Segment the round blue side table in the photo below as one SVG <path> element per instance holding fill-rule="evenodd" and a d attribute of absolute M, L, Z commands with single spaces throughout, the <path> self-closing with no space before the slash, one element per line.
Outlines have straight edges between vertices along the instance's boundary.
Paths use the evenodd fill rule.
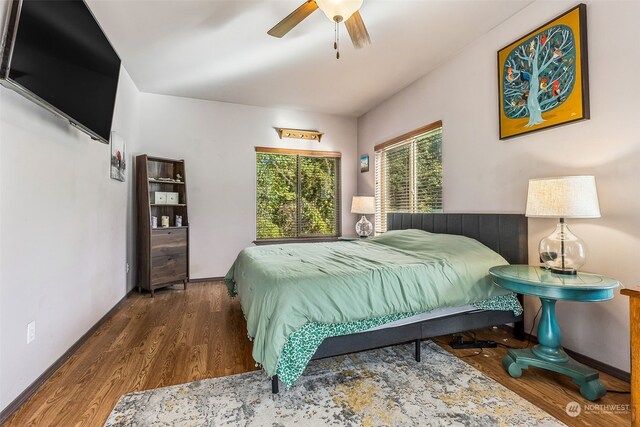
<path fill-rule="evenodd" d="M 512 377 L 517 378 L 522 375 L 522 370 L 534 366 L 569 376 L 579 385 L 582 396 L 591 401 L 597 400 L 606 394 L 606 390 L 599 378 L 599 373 L 569 357 L 561 346 L 561 331 L 555 316 L 555 305 L 557 300 L 563 300 L 587 302 L 605 301 L 614 298 L 614 289 L 621 285 L 617 280 L 604 276 L 580 272 L 575 275 L 556 274 L 540 267 L 521 265 L 505 265 L 493 267 L 489 270 L 495 284 L 517 293 L 539 297 L 542 304 L 542 311 L 537 336 L 539 344 L 530 349 L 510 349 L 502 361 L 505 368 Z"/>

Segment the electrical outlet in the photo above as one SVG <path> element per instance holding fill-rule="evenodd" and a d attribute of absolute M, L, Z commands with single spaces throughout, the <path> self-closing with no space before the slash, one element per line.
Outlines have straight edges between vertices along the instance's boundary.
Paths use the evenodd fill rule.
<path fill-rule="evenodd" d="M 130 271 L 130 266 L 128 262 L 126 264 L 126 273 L 128 274 Z"/>
<path fill-rule="evenodd" d="M 36 336 L 35 321 L 31 321 L 27 326 L 27 344 L 29 344 L 33 341 L 34 341 Z"/>

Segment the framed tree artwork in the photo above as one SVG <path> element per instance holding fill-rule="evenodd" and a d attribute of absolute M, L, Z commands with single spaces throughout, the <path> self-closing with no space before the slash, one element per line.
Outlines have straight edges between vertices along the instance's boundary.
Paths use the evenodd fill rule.
<path fill-rule="evenodd" d="M 587 48 L 586 5 L 580 4 L 530 33 L 498 51 L 499 107 L 499 115 L 500 139 L 507 139 L 512 137 L 590 118 L 588 82 Z"/>

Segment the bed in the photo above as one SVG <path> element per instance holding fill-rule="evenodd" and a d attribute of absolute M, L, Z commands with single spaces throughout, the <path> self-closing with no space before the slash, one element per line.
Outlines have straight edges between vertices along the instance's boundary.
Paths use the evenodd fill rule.
<path fill-rule="evenodd" d="M 279 379 L 289 387 L 301 373 L 309 360 L 333 356 L 412 341 L 416 342 L 416 360 L 420 360 L 420 340 L 441 335 L 512 323 L 517 338 L 523 338 L 522 310 L 515 297 L 492 284 L 486 271 L 492 264 L 527 263 L 527 225 L 524 215 L 502 214 L 389 214 L 387 222 L 389 232 L 368 241 L 275 245 L 271 247 L 249 248 L 240 253 L 225 279 L 231 293 L 238 293 L 247 322 L 249 337 L 254 339 L 254 358 L 271 378 L 273 392 L 278 393 Z"/>

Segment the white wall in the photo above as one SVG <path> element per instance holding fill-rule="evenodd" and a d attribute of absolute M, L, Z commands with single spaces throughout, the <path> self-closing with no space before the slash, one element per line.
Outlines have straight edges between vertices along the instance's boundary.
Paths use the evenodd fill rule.
<path fill-rule="evenodd" d="M 126 184 L 109 178 L 110 147 L 94 141 L 51 113 L 4 87 L 0 88 L 0 410 L 4 408 L 57 359 L 127 293 L 125 266 L 129 246 L 125 232 L 131 209 L 128 200 L 129 187 L 133 181 L 130 167 Z M 114 116 L 113 130 L 121 134 L 126 141 L 129 154 L 136 148 L 137 116 L 140 94 L 126 71 L 122 67 Z M 36 320 L 36 340 L 26 345 L 26 326 L 32 320 Z M 0 4 L 1 15 L 7 9 L 3 0 Z"/>
<path fill-rule="evenodd" d="M 452 59 L 362 116 L 358 122 L 358 153 L 373 156 L 374 145 L 439 119 L 443 119 L 443 151 L 444 207 L 446 212 L 487 212 L 524 213 L 528 178 L 575 174 L 592 174 L 596 176 L 602 213 L 602 219 L 569 221 L 573 231 L 587 242 L 589 253 L 584 270 L 611 275 L 628 285 L 640 283 L 638 260 L 640 252 L 640 128 L 637 116 L 640 90 L 629 76 L 640 67 L 640 56 L 636 54 L 640 31 L 636 21 L 640 13 L 640 2 L 610 1 L 588 1 L 589 70 L 591 95 L 591 120 L 504 141 L 498 139 L 496 51 L 575 5 L 569 2 L 539 0 L 477 40 Z M 627 298 L 617 295 L 614 300 L 600 303 L 558 303 L 557 309 L 566 347 L 629 372 L 629 327 Z M 529 224 L 530 263 L 537 262 L 537 242 L 555 228 L 554 220 L 530 219 Z M 358 193 L 374 194 L 373 173 L 359 175 Z M 529 322 L 537 309 L 538 301 L 529 298 L 527 305 Z"/>
<path fill-rule="evenodd" d="M 357 169 L 358 155 L 368 153 L 373 163 L 373 145 L 438 119 L 444 121 L 444 204 L 448 212 L 524 212 L 527 178 L 563 174 L 591 173 L 597 176 L 603 219 L 572 221 L 574 231 L 590 244 L 588 270 L 610 274 L 629 284 L 639 282 L 640 274 L 634 266 L 640 249 L 640 188 L 637 184 L 640 173 L 640 134 L 635 116 L 639 88 L 629 79 L 640 64 L 634 43 L 640 34 L 634 18 L 640 15 L 640 4 L 633 2 L 593 2 L 589 4 L 589 41 L 592 120 L 502 142 L 497 139 L 496 50 L 573 5 L 573 3 L 538 1 L 482 37 L 450 61 L 357 120 L 342 117 L 139 93 L 126 71 L 122 70 L 113 128 L 126 139 L 129 165 L 133 166 L 133 156 L 141 153 L 186 159 L 190 209 L 191 271 L 192 278 L 224 276 L 238 251 L 255 239 L 255 146 L 342 151 L 343 234 L 351 235 L 356 218 L 349 211 L 351 195 L 373 193 L 373 171 L 361 175 Z M 93 141 L 47 111 L 0 86 L 0 409 L 5 407 L 135 285 L 135 272 L 125 275 L 125 262 L 135 260 L 135 239 L 132 167 L 124 184 L 109 179 L 109 147 Z M 618 296 L 614 301 L 595 304 L 559 303 L 558 312 L 567 347 L 629 371 L 627 299 Z M 326 133 L 321 144 L 278 138 L 273 127 L 318 129 Z M 553 220 L 530 220 L 530 261 L 535 262 L 537 241 L 554 227 Z M 26 345 L 26 325 L 33 319 L 37 324 L 37 341 Z M 0 23 L 6 10 L 6 0 L 0 0 Z M 536 302 L 528 301 L 529 319 Z"/>
<path fill-rule="evenodd" d="M 185 159 L 189 202 L 191 278 L 221 277 L 225 275 L 240 250 L 250 245 L 255 238 L 256 191 L 255 186 L 255 146 L 328 151 L 340 151 L 342 155 L 342 212 L 343 234 L 352 235 L 356 218 L 350 211 L 351 198 L 356 192 L 356 119 L 322 114 L 317 114 L 151 94 L 142 94 L 139 153 L 171 158 Z M 279 139 L 273 127 L 283 127 L 320 130 L 325 133 L 320 143 L 293 139 Z"/>
<path fill-rule="evenodd" d="M 109 179 L 109 146 L 95 142 L 52 114 L 8 89 L 0 88 L 0 411 L 4 408 L 56 360 L 136 284 L 135 263 L 134 156 L 143 153 L 186 160 L 190 210 L 191 256 L 191 277 L 196 278 L 224 276 L 239 251 L 255 240 L 255 146 L 342 151 L 343 234 L 351 235 L 356 218 L 349 211 L 351 198 L 356 188 L 356 119 L 139 93 L 126 71 L 122 67 L 112 129 L 125 138 L 128 164 L 127 182 L 122 183 Z M 321 144 L 296 140 L 279 140 L 273 127 L 320 129 L 326 133 Z M 36 341 L 26 345 L 26 324 L 36 320 Z M 6 1 L 0 0 L 0 15 L 6 13 Z M 127 276 L 124 270 L 128 260 L 132 268 Z"/>

